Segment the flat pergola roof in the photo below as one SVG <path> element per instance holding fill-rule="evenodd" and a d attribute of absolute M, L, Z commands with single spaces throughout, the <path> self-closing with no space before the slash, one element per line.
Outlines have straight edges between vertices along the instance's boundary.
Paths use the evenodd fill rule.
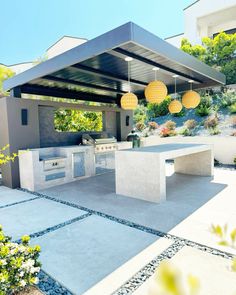
<path fill-rule="evenodd" d="M 153 67 L 159 67 L 160 69 L 157 73 L 157 79 L 162 81 L 167 85 L 169 93 L 173 93 L 174 89 L 174 80 L 173 75 L 180 75 L 177 79 L 177 93 L 189 89 L 188 79 L 194 81 L 193 88 L 203 88 L 225 84 L 225 76 L 221 73 L 182 51 L 156 36 L 133 23 L 129 22 L 113 30 L 106 33 L 63 53 L 9 79 L 4 82 L 4 90 L 13 89 L 15 93 L 24 93 L 56 97 L 112 103 L 119 103 L 121 95 L 128 91 L 128 64 L 125 60 L 125 57 L 132 57 L 131 68 L 131 91 L 135 93 L 141 100 L 144 96 L 144 89 L 147 84 L 154 79 L 154 74 Z"/>

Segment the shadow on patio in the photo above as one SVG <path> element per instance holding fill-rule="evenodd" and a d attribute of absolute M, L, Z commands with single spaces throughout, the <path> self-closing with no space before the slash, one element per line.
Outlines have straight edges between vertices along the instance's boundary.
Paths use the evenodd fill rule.
<path fill-rule="evenodd" d="M 61 200 L 68 201 L 98 211 L 120 218 L 127 220 L 162 231 L 167 232 L 178 224 L 226 188 L 227 184 L 213 182 L 211 177 L 203 177 L 177 174 L 173 174 L 173 166 L 167 164 L 167 201 L 159 204 L 152 203 L 115 194 L 115 177 L 114 173 L 110 173 L 93 177 L 67 184 L 39 191 L 49 196 L 52 196 Z"/>

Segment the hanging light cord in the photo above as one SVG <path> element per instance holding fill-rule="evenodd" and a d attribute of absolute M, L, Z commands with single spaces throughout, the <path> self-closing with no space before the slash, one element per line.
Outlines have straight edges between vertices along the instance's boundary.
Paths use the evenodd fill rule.
<path fill-rule="evenodd" d="M 128 61 L 128 82 L 129 90 L 129 94 L 131 91 L 130 78 L 130 61 Z"/>
<path fill-rule="evenodd" d="M 177 96 L 176 89 L 176 76 L 175 78 L 175 100 Z"/>

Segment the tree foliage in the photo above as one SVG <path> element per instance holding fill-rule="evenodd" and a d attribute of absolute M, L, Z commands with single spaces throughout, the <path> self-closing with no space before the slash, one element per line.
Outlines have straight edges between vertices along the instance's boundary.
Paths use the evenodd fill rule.
<path fill-rule="evenodd" d="M 220 71 L 226 75 L 226 80 L 227 84 L 232 84 L 236 83 L 236 33 L 232 34 L 226 34 L 225 32 L 221 32 L 216 36 L 212 39 L 213 38 L 206 37 L 202 38 L 202 45 L 192 45 L 187 38 L 183 38 L 181 42 L 181 49 L 185 52 L 197 58 L 207 64 Z"/>
<path fill-rule="evenodd" d="M 3 91 L 3 82 L 7 79 L 13 76 L 14 74 L 14 72 L 12 70 L 5 66 L 1 65 L 0 66 L 0 97 L 1 95 L 3 96 L 8 95 L 8 93 Z"/>
<path fill-rule="evenodd" d="M 89 131 L 102 131 L 102 112 L 98 112 L 84 111 L 73 109 L 60 109 L 55 112 L 55 129 L 58 131 L 68 132 Z"/>

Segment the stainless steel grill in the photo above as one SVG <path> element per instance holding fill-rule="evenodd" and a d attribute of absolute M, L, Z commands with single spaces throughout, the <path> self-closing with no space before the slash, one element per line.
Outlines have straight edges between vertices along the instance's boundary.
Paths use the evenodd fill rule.
<path fill-rule="evenodd" d="M 101 153 L 114 152 L 117 148 L 117 141 L 115 137 L 110 134 L 106 132 L 101 132 L 103 133 L 93 133 L 87 134 L 89 133 L 84 133 L 82 136 L 82 143 L 85 145 L 93 145 L 95 149 L 95 153 Z"/>
<path fill-rule="evenodd" d="M 108 133 L 104 132 L 101 133 L 99 133 L 83 134 L 82 139 L 82 143 L 85 145 L 93 145 L 94 149 L 95 157 L 94 156 L 96 174 L 100 174 L 107 173 L 115 170 L 115 150 L 117 150 L 117 141 L 115 137 Z"/>

